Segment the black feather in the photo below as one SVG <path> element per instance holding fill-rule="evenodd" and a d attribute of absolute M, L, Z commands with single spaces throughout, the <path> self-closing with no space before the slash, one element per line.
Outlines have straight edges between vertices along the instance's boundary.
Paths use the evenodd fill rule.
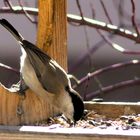
<path fill-rule="evenodd" d="M 66 90 L 69 94 L 71 97 L 73 103 L 74 111 L 73 117 L 75 122 L 81 119 L 84 113 L 84 104 L 81 97 L 80 96 L 75 90 L 71 89 L 70 89 L 67 85 Z"/>
<path fill-rule="evenodd" d="M 0 24 L 2 25 L 15 36 L 15 38 L 21 42 L 22 42 L 23 38 L 13 26 L 5 19 L 0 19 Z"/>

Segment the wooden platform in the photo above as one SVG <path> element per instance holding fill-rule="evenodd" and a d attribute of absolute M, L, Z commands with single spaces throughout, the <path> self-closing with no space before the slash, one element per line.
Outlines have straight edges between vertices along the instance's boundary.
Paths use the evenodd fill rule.
<path fill-rule="evenodd" d="M 53 125 L 48 127 L 34 126 L 0 126 L 0 139 L 5 140 L 93 140 L 91 139 L 98 140 L 139 140 L 140 138 L 140 129 L 120 130 L 118 130 L 111 128 L 104 129 L 98 128 L 89 129 L 85 128 L 59 128 L 59 125 Z M 140 104 L 138 103 L 98 103 L 86 102 L 85 105 L 87 109 L 92 109 L 98 112 L 104 114 L 109 116 L 107 117 L 116 117 L 120 115 L 135 113 L 139 114 L 140 112 Z"/>
<path fill-rule="evenodd" d="M 99 114 L 103 114 L 108 117 L 111 118 L 116 118 L 122 115 L 136 114 L 140 114 L 140 102 L 136 103 L 124 102 L 98 102 L 100 103 L 96 102 L 97 103 L 93 102 L 85 102 L 85 108 L 89 110 L 93 110 L 99 113 Z"/>

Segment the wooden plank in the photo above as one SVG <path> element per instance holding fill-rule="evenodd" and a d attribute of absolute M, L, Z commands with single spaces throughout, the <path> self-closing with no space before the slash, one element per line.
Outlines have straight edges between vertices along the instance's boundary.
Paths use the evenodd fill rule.
<path fill-rule="evenodd" d="M 0 126 L 0 139 L 5 140 L 54 140 L 81 140 L 93 140 L 91 139 L 98 140 L 139 140 L 140 138 L 140 130 L 138 129 L 121 130 L 121 129 L 116 130 L 115 128 L 111 127 L 105 128 L 107 129 L 103 129 L 96 127 L 91 129 L 89 128 L 62 128 L 61 129 L 59 125 L 52 125 L 48 127 L 38 126 Z M 111 102 L 107 103 L 103 102 L 101 103 L 85 102 L 85 106 L 87 110 L 88 109 L 96 111 L 101 114 L 108 115 L 108 117 L 117 117 L 120 115 L 132 113 L 140 113 L 140 103 L 121 103 Z M 115 112 L 115 115 L 111 115 L 114 114 Z"/>
<path fill-rule="evenodd" d="M 0 139 L 7 140 L 30 140 L 53 140 L 75 140 L 73 139 L 80 140 L 78 139 L 85 140 L 92 140 L 90 139 L 99 140 L 108 140 L 106 139 L 113 140 L 136 140 L 140 139 L 140 135 L 139 130 L 130 130 L 126 131 L 116 130 L 106 130 L 97 128 L 95 129 L 74 128 L 59 128 L 51 129 L 47 127 L 27 126 L 16 127 L 11 126 L 3 127 L 4 126 L 0 127 Z"/>
<path fill-rule="evenodd" d="M 112 118 L 116 118 L 122 115 L 136 114 L 140 114 L 140 103 L 136 103 L 124 102 L 98 102 L 100 103 L 96 102 L 85 102 L 85 108 L 91 110 L 93 110 L 100 114 L 106 115 L 106 117 Z"/>

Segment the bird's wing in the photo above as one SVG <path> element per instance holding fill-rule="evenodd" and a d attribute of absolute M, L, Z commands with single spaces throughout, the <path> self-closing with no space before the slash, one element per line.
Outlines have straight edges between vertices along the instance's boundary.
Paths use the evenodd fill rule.
<path fill-rule="evenodd" d="M 42 76 L 41 80 L 40 78 L 42 85 L 43 83 L 43 87 L 47 89 L 50 92 L 54 93 L 58 93 L 65 90 L 65 86 L 66 88 L 69 84 L 69 80 L 68 80 L 66 72 L 53 60 L 50 60 L 48 64 L 46 64 L 46 69 Z"/>
<path fill-rule="evenodd" d="M 52 93 L 55 93 L 60 92 L 61 89 L 65 88 L 65 86 L 68 86 L 68 82 L 67 75 L 63 69 L 54 61 L 46 54 L 34 45 L 31 43 L 23 39 L 23 38 L 20 34 L 7 20 L 3 19 L 1 19 L 0 22 L 0 24 L 4 26 L 8 31 L 12 33 L 12 34 L 15 38 L 25 50 L 28 56 L 29 60 L 33 67 L 39 80 L 44 88 L 48 91 Z"/>
<path fill-rule="evenodd" d="M 23 46 L 26 52 L 30 62 L 32 65 L 41 84 L 44 89 L 51 93 L 57 93 L 61 90 L 65 88 L 65 86 L 68 86 L 68 80 L 67 75 L 63 68 L 59 65 L 46 54 L 34 45 L 31 43 L 25 40 L 23 40 Z"/>

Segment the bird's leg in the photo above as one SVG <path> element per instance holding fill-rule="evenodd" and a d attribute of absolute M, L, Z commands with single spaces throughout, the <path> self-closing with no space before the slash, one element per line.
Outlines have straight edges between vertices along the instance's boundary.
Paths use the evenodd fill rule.
<path fill-rule="evenodd" d="M 25 92 L 28 88 L 25 83 L 23 79 L 21 77 L 20 84 L 19 97 L 19 102 L 17 108 L 17 114 L 20 116 L 24 114 L 23 105 L 23 101 L 25 100 L 26 96 Z"/>
<path fill-rule="evenodd" d="M 20 82 L 20 86 L 19 95 L 27 96 L 25 95 L 25 91 L 29 88 L 28 87 L 25 83 L 23 79 L 21 78 Z"/>

